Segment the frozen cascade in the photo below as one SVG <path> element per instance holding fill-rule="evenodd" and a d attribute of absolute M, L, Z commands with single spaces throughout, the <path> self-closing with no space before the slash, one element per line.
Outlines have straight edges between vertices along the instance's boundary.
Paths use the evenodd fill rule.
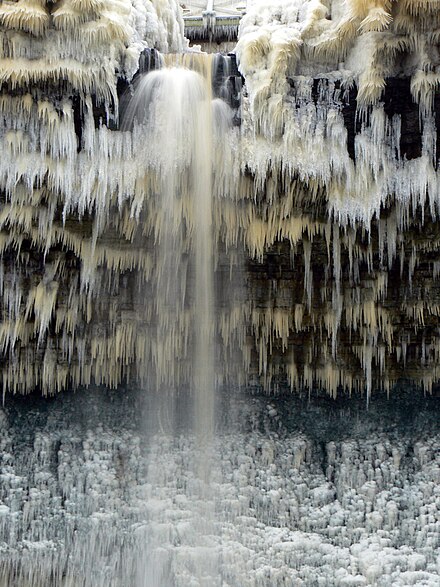
<path fill-rule="evenodd" d="M 0 5 L 0 372 L 5 404 L 0 415 L 0 587 L 242 587 L 438 585 L 439 572 L 438 383 L 440 375 L 440 201 L 439 164 L 440 8 L 437 0 L 249 0 L 234 57 L 208 57 L 188 47 L 178 0 L 3 0 Z M 274 394 L 270 397 L 227 397 L 240 386 Z M 142 70 L 167 67 L 142 79 Z M 214 388 L 221 406 L 214 419 Z M 95 385 L 119 391 L 105 396 Z M 281 397 L 286 390 L 309 398 Z M 122 94 L 134 97 L 128 112 Z M 380 389 L 389 394 L 389 403 L 380 400 Z M 326 421 L 336 405 L 339 416 Z"/>
<path fill-rule="evenodd" d="M 287 383 L 292 390 L 323 385 L 333 397 L 341 387 L 371 394 L 377 386 L 390 390 L 404 373 L 429 391 L 437 380 L 440 339 L 434 323 L 440 314 L 436 226 L 440 205 L 438 174 L 437 69 L 440 65 L 436 44 L 439 15 L 436 2 L 309 0 L 254 1 L 242 21 L 236 55 L 245 83 L 226 58 L 217 58 L 228 83 L 213 88 L 234 110 L 231 124 L 213 142 L 212 236 L 216 275 L 223 288 L 218 305 L 217 334 L 220 382 L 246 382 L 272 390 Z M 4 90 L 0 100 L 0 188 L 4 202 L 0 217 L 0 287 L 3 294 L 0 345 L 5 360 L 0 363 L 3 392 L 27 393 L 40 386 L 44 395 L 93 383 L 114 387 L 130 382 L 146 386 L 152 379 L 187 386 L 192 374 L 189 331 L 195 323 L 189 306 L 170 322 L 169 336 L 159 342 L 155 318 L 160 267 L 155 243 L 170 242 L 156 194 L 163 177 L 157 173 L 157 153 L 138 130 L 119 132 L 120 88 L 130 91 L 135 70 L 162 63 L 146 46 L 180 52 L 186 49 L 177 1 L 122 0 L 106 11 L 101 1 L 71 0 L 60 3 L 32 2 L 34 21 L 22 18 L 24 2 L 1 4 L 0 25 L 3 37 L 0 72 Z M 188 239 L 181 247 L 189 252 L 195 220 L 187 186 L 182 186 L 181 212 Z M 179 61 L 202 73 L 207 61 L 199 52 L 163 56 L 169 67 Z M 231 296 L 230 277 L 238 267 L 245 268 L 247 295 Z M 230 112 L 217 102 L 215 118 L 227 122 Z M 400 288 L 389 286 L 399 276 Z M 174 353 L 181 361 L 166 361 Z"/>

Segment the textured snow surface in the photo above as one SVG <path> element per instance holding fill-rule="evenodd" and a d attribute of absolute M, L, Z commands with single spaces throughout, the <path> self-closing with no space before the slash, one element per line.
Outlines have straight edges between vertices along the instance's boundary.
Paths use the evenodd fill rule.
<path fill-rule="evenodd" d="M 210 482 L 206 486 L 193 471 L 197 456 L 193 439 L 183 434 L 148 434 L 138 404 L 127 397 L 89 392 L 47 402 L 9 401 L 1 413 L 0 536 L 0 585 L 7 587 L 77 585 L 92 587 L 212 587 L 363 586 L 438 586 L 440 563 L 438 554 L 440 531 L 440 467 L 438 414 L 431 399 L 431 414 L 421 399 L 413 411 L 379 402 L 368 414 L 352 399 L 349 408 L 290 400 L 236 399 L 224 405 L 212 457 Z M 153 403 L 145 407 L 147 420 L 165 422 Z"/>

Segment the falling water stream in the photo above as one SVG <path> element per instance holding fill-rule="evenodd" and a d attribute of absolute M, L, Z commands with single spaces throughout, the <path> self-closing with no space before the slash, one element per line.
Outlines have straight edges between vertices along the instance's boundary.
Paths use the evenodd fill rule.
<path fill-rule="evenodd" d="M 190 367 L 190 396 L 192 400 L 192 432 L 194 439 L 194 450 L 188 466 L 192 469 L 195 481 L 191 489 L 199 508 L 194 514 L 194 533 L 200 536 L 212 533 L 213 505 L 209 490 L 213 453 L 214 427 L 215 355 L 214 337 L 215 333 L 213 245 L 212 238 L 212 175 L 213 109 L 211 73 L 212 56 L 204 55 L 182 64 L 183 57 L 168 57 L 168 67 L 146 74 L 138 83 L 123 123 L 124 129 L 136 126 L 151 147 L 148 163 L 157 173 L 157 212 L 160 229 L 155 243 L 157 274 L 154 296 L 157 328 L 156 384 L 158 395 L 156 408 L 164 430 L 163 421 L 168 421 L 167 432 L 172 434 L 176 427 L 175 398 L 179 391 L 160 375 L 177 368 L 182 358 L 178 354 L 183 351 L 174 345 L 176 327 L 188 314 L 190 318 L 188 354 Z M 159 540 L 150 539 L 145 562 L 138 574 L 138 587 L 167 587 L 173 585 L 170 556 L 165 556 Z M 215 556 L 202 557 L 195 555 L 193 571 L 197 584 L 212 587 L 215 583 Z M 150 482 L 155 484 L 156 471 L 151 471 Z M 190 65 L 195 71 L 183 66 Z"/>

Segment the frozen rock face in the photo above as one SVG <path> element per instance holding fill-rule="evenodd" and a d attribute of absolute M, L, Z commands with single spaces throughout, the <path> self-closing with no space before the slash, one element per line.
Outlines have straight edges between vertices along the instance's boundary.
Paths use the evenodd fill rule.
<path fill-rule="evenodd" d="M 131 139 L 122 133 L 111 134 L 103 124 L 116 124 L 119 119 L 118 79 L 130 79 L 138 68 L 139 55 L 145 48 L 154 47 L 164 52 L 183 50 L 187 44 L 183 36 L 183 22 L 177 1 L 124 0 L 112 2 L 97 0 L 69 0 L 54 2 L 20 0 L 16 2 L 3 2 L 0 7 L 0 79 L 2 84 L 0 134 L 1 148 L 5 155 L 0 170 L 2 249 L 1 273 L 2 311 L 2 352 L 13 358 L 2 370 L 3 388 L 25 391 L 41 384 L 43 393 L 62 389 L 70 382 L 104 378 L 91 370 L 92 358 L 108 384 L 117 384 L 128 373 L 122 374 L 120 361 L 114 354 L 107 368 L 95 362 L 104 349 L 106 333 L 119 327 L 109 315 L 112 297 L 118 296 L 118 305 L 124 296 L 119 294 L 121 271 L 128 281 L 130 269 L 136 266 L 144 276 L 152 271 L 149 255 L 141 246 L 129 246 L 132 235 L 114 245 L 122 228 L 119 215 L 115 234 L 107 222 L 110 208 L 133 193 L 136 177 L 129 167 L 110 177 L 109 168 L 118 169 L 117 160 L 133 150 Z M 93 312 L 96 319 L 93 329 L 101 341 L 92 351 L 90 333 L 85 333 Z M 126 335 L 132 328 L 125 319 L 121 345 L 128 351 Z M 101 321 L 98 299 L 103 298 L 103 285 L 106 292 Z M 106 286 L 97 274 L 104 264 Z M 108 235 L 105 245 L 98 240 L 105 228 Z M 58 315 L 55 338 L 49 333 Z"/>
<path fill-rule="evenodd" d="M 391 195 L 408 206 L 413 199 L 423 204 L 427 196 L 433 210 L 438 204 L 436 125 L 434 114 L 434 98 L 440 81 L 437 70 L 440 63 L 436 37 L 440 16 L 437 5 L 431 2 L 383 1 L 374 2 L 301 0 L 268 2 L 255 0 L 241 22 L 240 35 L 236 50 L 240 70 L 245 78 L 249 97 L 244 104 L 250 108 L 251 133 L 256 130 L 269 140 L 272 150 L 258 149 L 251 134 L 250 159 L 257 173 L 265 174 L 268 166 L 282 169 L 290 182 L 295 177 L 325 189 L 330 213 L 345 223 L 359 219 L 368 225 Z M 384 97 L 387 79 L 401 77 L 410 79 L 410 99 L 419 105 L 423 149 L 418 161 L 405 166 L 404 155 L 400 152 L 401 122 L 400 113 L 393 117 L 384 112 Z M 357 86 L 356 101 L 359 130 L 355 145 L 356 165 L 347 155 L 342 108 L 353 85 Z M 316 79 L 321 80 L 320 87 L 312 89 Z"/>
<path fill-rule="evenodd" d="M 105 101 L 115 97 L 116 72 L 125 73 L 129 77 L 135 73 L 140 52 L 146 47 L 156 47 L 162 51 L 181 51 L 185 46 L 183 35 L 183 24 L 177 1 L 123 0 L 108 2 L 101 0 L 65 0 L 56 2 L 41 0 L 20 0 L 16 2 L 3 2 L 0 8 L 0 22 L 3 40 L 0 57 L 0 80 L 13 90 L 28 85 L 42 85 L 64 83 L 63 94 L 69 94 L 69 87 L 85 94 L 95 94 Z"/>
<path fill-rule="evenodd" d="M 215 98 L 204 138 L 212 151 L 212 216 L 217 298 L 212 329 L 217 346 L 218 380 L 262 386 L 269 390 L 322 387 L 335 396 L 342 388 L 370 393 L 379 386 L 388 390 L 402 377 L 409 377 L 429 391 L 439 379 L 440 249 L 437 218 L 440 208 L 438 173 L 438 117 L 436 31 L 440 12 L 433 2 L 254 2 L 243 21 L 236 52 L 245 78 L 245 91 L 225 60 L 222 68 L 227 88 L 216 77 L 217 94 L 226 96 L 237 111 Z M 102 2 L 26 3 L 22 1 L 0 4 L 2 35 L 0 119 L 0 212 L 1 376 L 4 391 L 26 393 L 39 388 L 44 395 L 94 382 L 112 387 L 155 380 L 170 386 L 188 383 L 194 319 L 194 249 L 196 212 L 190 148 L 165 167 L 175 173 L 176 199 L 171 224 L 159 203 L 169 176 L 158 163 L 159 153 L 167 159 L 167 132 L 138 118 L 121 131 L 118 91 L 134 74 L 140 52 L 149 44 L 167 52 L 185 49 L 177 2 Z M 170 234 L 179 241 L 179 311 L 158 313 L 158 285 L 165 269 L 160 247 Z M 193 68 L 204 79 L 206 101 L 211 98 L 211 77 L 217 62 L 211 57 L 188 53 L 156 62 Z M 181 101 L 176 107 L 188 125 L 188 114 Z"/>
<path fill-rule="evenodd" d="M 208 500 L 190 463 L 200 447 L 183 431 L 173 437 L 142 426 L 154 404 L 150 397 L 143 411 L 144 395 L 88 391 L 44 403 L 34 399 L 7 401 L 1 416 L 0 533 L 0 585 L 7 587 L 53 587 L 82 585 L 86 587 L 215 587 L 358 586 L 435 587 L 440 573 L 439 461 L 438 406 L 409 391 L 396 401 L 373 400 L 368 413 L 359 402 L 322 406 L 323 398 L 300 401 L 284 398 L 267 401 L 236 396 L 222 404 L 222 417 L 211 472 Z M 206 525 L 207 511 L 213 512 Z"/>
<path fill-rule="evenodd" d="M 241 150 L 247 173 L 254 177 L 247 206 L 243 205 L 228 226 L 238 225 L 251 257 L 262 264 L 252 263 L 248 315 L 253 327 L 259 379 L 270 385 L 287 374 L 292 387 L 322 385 L 335 394 L 340 386 L 357 389 L 358 367 L 363 371 L 367 394 L 377 385 L 389 388 L 397 373 L 410 375 L 430 388 L 428 370 L 436 382 L 438 361 L 403 324 L 423 306 L 423 337 L 433 342 L 436 337 L 425 318 L 438 299 L 436 234 L 439 209 L 438 154 L 438 55 L 435 38 L 440 14 L 436 2 L 327 2 L 297 0 L 269 2 L 255 0 L 243 19 L 236 51 L 246 90 L 242 103 Z M 402 309 L 406 317 L 397 318 Z"/>
<path fill-rule="evenodd" d="M 426 111 L 432 111 L 432 100 L 439 81 L 437 69 L 440 63 L 436 37 L 440 17 L 436 2 L 420 0 L 300 0 L 249 0 L 247 13 L 241 21 L 239 40 L 236 50 L 241 62 L 241 70 L 246 79 L 255 108 L 264 110 L 264 101 L 270 98 L 274 103 L 286 93 L 286 78 L 297 75 L 319 76 L 331 73 L 346 80 L 354 79 L 359 85 L 358 100 L 362 108 L 377 103 L 382 97 L 386 78 L 404 75 L 411 77 L 413 98 Z"/>

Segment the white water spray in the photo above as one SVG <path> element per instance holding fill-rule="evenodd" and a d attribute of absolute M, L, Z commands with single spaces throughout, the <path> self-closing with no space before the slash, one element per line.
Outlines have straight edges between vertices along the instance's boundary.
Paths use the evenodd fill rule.
<path fill-rule="evenodd" d="M 192 490 L 198 493 L 199 512 L 195 517 L 195 541 L 207 533 L 211 533 L 212 515 L 212 501 L 207 499 L 210 473 L 213 455 L 215 366 L 215 315 L 214 306 L 212 220 L 212 153 L 213 127 L 210 59 L 207 55 L 203 67 L 205 76 L 185 68 L 172 67 L 149 73 L 139 83 L 124 120 L 123 128 L 134 128 L 135 133 L 143 133 L 148 152 L 148 166 L 157 177 L 157 230 L 155 237 L 156 266 L 155 293 L 156 353 L 154 358 L 158 396 L 157 409 L 161 424 L 166 419 L 171 425 L 170 433 L 175 427 L 175 395 L 178 391 L 170 383 L 179 379 L 174 372 L 169 379 L 162 377 L 178 367 L 182 359 L 181 352 L 189 355 L 191 392 L 193 400 L 193 431 L 195 438 L 195 455 L 190 465 L 197 479 Z M 170 557 L 161 548 L 160 543 L 148 539 L 150 553 L 138 577 L 138 586 L 161 587 L 170 584 Z M 206 557 L 194 557 L 194 574 L 199 585 L 212 585 L 215 562 L 215 554 L 206 565 Z M 175 344 L 187 322 L 189 349 L 181 349 Z M 189 316 L 190 324 L 184 319 Z"/>
<path fill-rule="evenodd" d="M 156 265 L 155 292 L 156 349 L 153 358 L 158 387 L 169 387 L 179 379 L 173 371 L 180 368 L 180 363 L 191 350 L 179 347 L 176 335 L 186 328 L 194 349 L 192 377 L 197 403 L 208 402 L 195 419 L 208 420 L 203 425 L 204 430 L 210 427 L 212 395 L 213 368 L 213 296 L 212 225 L 212 126 L 210 80 L 205 80 L 197 73 L 184 68 L 172 67 L 150 73 L 140 81 L 124 119 L 123 130 L 134 126 L 134 132 L 141 134 L 145 143 L 145 159 L 148 172 L 155 174 L 156 223 L 154 233 Z M 187 256 L 194 260 L 194 268 L 189 268 L 194 280 L 187 285 Z M 204 387 L 203 393 L 197 392 Z"/>

